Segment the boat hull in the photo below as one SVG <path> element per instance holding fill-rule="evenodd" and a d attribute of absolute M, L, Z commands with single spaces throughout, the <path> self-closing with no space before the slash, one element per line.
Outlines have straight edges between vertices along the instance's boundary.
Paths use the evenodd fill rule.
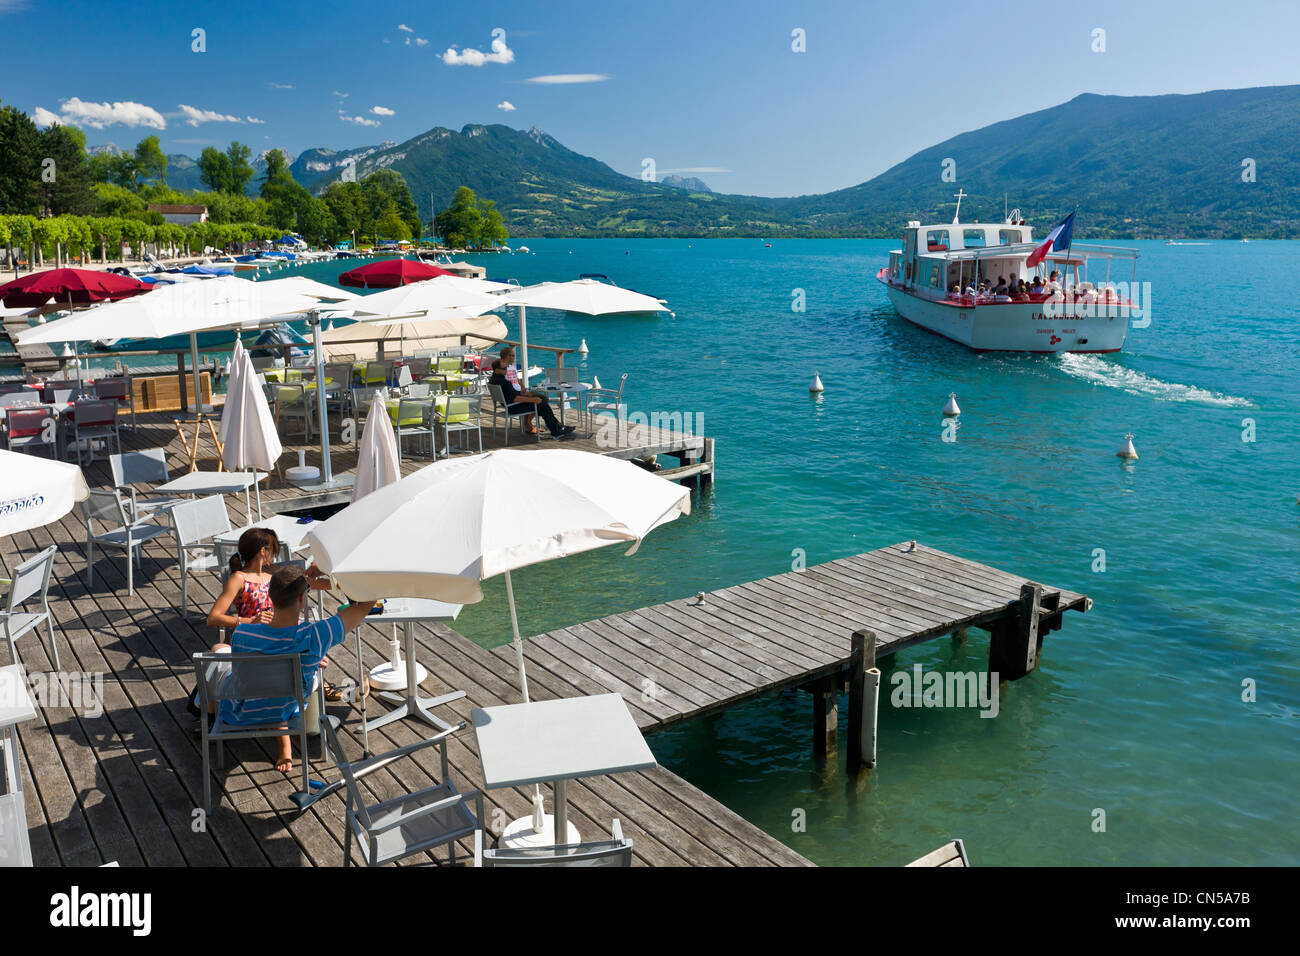
<path fill-rule="evenodd" d="M 1052 353 L 1075 352 L 1097 353 L 1116 352 L 1122 349 L 1128 330 L 1128 309 L 1084 304 L 1018 302 L 963 306 L 920 298 L 882 281 L 894 307 L 902 317 L 916 325 L 977 351 L 998 351 Z"/>

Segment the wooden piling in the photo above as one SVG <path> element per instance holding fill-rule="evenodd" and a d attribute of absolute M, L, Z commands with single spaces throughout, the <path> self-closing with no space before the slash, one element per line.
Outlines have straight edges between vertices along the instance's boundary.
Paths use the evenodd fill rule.
<path fill-rule="evenodd" d="M 1000 680 L 1018 680 L 1036 667 L 1040 642 L 1040 620 L 1042 593 L 1042 585 L 1032 582 L 1021 585 L 1020 596 L 1016 613 L 993 627 L 989 653 L 989 672 L 998 674 Z"/>
<path fill-rule="evenodd" d="M 813 746 L 815 755 L 824 756 L 835 751 L 838 740 L 838 700 L 836 682 L 831 678 L 825 678 L 811 688 L 813 703 Z"/>

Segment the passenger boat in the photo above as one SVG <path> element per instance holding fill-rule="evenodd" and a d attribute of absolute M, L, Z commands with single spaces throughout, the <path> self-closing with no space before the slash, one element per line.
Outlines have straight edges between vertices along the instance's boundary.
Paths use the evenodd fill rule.
<path fill-rule="evenodd" d="M 1131 318 L 1142 314 L 1136 288 L 1136 249 L 1067 242 L 1065 249 L 1047 251 L 1031 268 L 1027 262 L 1041 246 L 1016 209 L 1002 223 L 960 222 L 960 203 L 965 194 L 959 191 L 953 223 L 929 225 L 910 220 L 904 231 L 901 249 L 891 250 L 889 264 L 879 270 L 876 277 L 886 288 L 890 301 L 901 316 L 916 325 L 977 351 L 1110 353 L 1122 350 Z M 1031 284 L 1035 274 L 1047 281 L 1053 270 L 1061 273 L 1060 290 L 1022 297 L 967 294 L 982 281 L 1014 276 Z M 1132 263 L 1131 275 L 1112 276 L 1113 263 Z"/>

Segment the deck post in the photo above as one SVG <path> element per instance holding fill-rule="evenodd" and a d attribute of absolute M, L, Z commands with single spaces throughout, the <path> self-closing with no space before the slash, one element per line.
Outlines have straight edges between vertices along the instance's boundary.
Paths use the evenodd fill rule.
<path fill-rule="evenodd" d="M 176 354 L 177 360 L 177 371 L 179 383 L 180 409 L 183 413 L 188 406 L 185 361 L 185 353 L 178 350 Z"/>
<path fill-rule="evenodd" d="M 833 678 L 823 678 L 812 687 L 813 713 L 813 747 L 815 756 L 824 756 L 835 751 L 838 738 L 838 697 L 836 691 L 836 684 Z"/>
<path fill-rule="evenodd" d="M 1019 601 L 1014 613 L 996 624 L 993 628 L 989 654 L 989 672 L 998 674 L 1000 680 L 1018 680 L 1037 667 L 1042 586 L 1033 582 L 1026 582 L 1021 588 Z"/>
<path fill-rule="evenodd" d="M 848 734 L 848 770 L 853 773 L 862 767 L 873 768 L 876 763 L 877 719 L 880 679 L 880 672 L 876 665 L 876 635 L 872 631 L 860 630 L 853 632 L 848 674 L 849 697 Z"/>
<path fill-rule="evenodd" d="M 711 486 L 714 481 L 714 470 L 716 466 L 714 462 L 715 449 L 714 448 L 715 440 L 712 438 L 703 438 L 703 449 L 701 461 L 709 464 L 713 467 L 699 475 L 701 489 L 706 486 Z"/>

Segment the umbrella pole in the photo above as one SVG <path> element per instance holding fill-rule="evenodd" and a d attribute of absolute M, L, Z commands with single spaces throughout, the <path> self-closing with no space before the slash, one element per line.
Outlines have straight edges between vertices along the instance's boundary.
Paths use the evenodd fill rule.
<path fill-rule="evenodd" d="M 521 347 L 521 357 L 522 365 L 520 377 L 521 385 L 521 391 L 526 392 L 528 388 L 528 373 L 529 369 L 528 342 L 526 324 L 526 306 L 522 305 L 518 306 L 520 325 Z M 533 422 L 536 428 L 537 422 Z"/>
<path fill-rule="evenodd" d="M 190 332 L 193 391 L 192 407 L 195 414 L 197 429 L 197 422 L 203 411 L 203 405 L 201 400 L 200 387 L 199 357 L 197 343 L 197 332 Z"/>
<path fill-rule="evenodd" d="M 529 702 L 526 673 L 523 652 L 523 644 L 518 625 L 516 608 L 510 572 L 506 570 L 505 575 L 508 600 L 510 609 L 512 628 L 523 695 L 525 704 Z M 544 804 L 540 785 L 535 785 L 533 812 L 533 830 L 540 833 L 545 825 Z M 560 842 L 558 835 L 555 841 Z"/>
<path fill-rule="evenodd" d="M 316 386 L 319 420 L 321 431 L 322 465 L 322 482 L 327 485 L 333 481 L 326 390 L 324 386 L 325 378 L 323 356 L 323 347 L 320 323 L 320 314 L 318 310 L 312 310 L 309 314 L 309 320 L 313 330 L 314 357 L 316 370 Z"/>

